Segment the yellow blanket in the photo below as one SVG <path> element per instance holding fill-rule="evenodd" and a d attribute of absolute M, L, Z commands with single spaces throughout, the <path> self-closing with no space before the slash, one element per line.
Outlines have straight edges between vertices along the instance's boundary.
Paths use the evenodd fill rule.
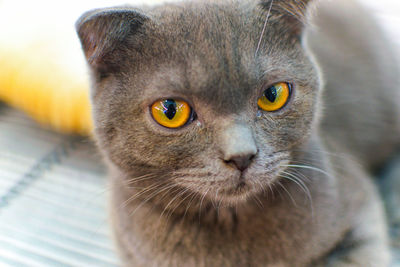
<path fill-rule="evenodd" d="M 49 57 L 49 53 L 45 48 L 31 47 L 30 51 L 12 50 L 8 49 L 0 52 L 0 101 L 4 101 L 11 106 L 15 107 L 24 111 L 43 125 L 47 125 L 57 130 L 67 133 L 72 133 L 84 135 L 90 135 L 92 129 L 92 125 L 88 92 L 88 83 L 87 78 L 84 73 L 80 75 L 68 72 L 68 68 L 63 67 L 62 63 Z"/>

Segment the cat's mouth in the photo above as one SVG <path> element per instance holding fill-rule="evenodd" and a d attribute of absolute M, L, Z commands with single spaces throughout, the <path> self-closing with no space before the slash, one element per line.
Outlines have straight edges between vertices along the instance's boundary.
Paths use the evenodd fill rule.
<path fill-rule="evenodd" d="M 236 186 L 235 186 L 230 189 L 225 191 L 224 194 L 228 196 L 237 197 L 246 197 L 247 194 L 251 193 L 252 189 L 252 187 L 249 183 L 244 180 L 243 181 L 239 181 Z"/>
<path fill-rule="evenodd" d="M 262 191 L 271 186 L 276 180 L 279 176 L 281 171 L 284 169 L 285 163 L 287 163 L 286 155 L 279 155 L 278 157 L 272 160 L 268 164 L 268 170 L 263 169 L 257 171 L 248 169 L 242 172 L 239 172 L 231 178 L 232 184 L 222 191 L 221 193 L 226 196 L 231 197 L 247 198 L 250 194 L 256 194 Z"/>
<path fill-rule="evenodd" d="M 221 186 L 216 195 L 218 197 L 217 201 L 221 201 L 230 204 L 236 204 L 245 201 L 253 196 L 265 191 L 265 188 L 273 181 L 275 176 L 278 176 L 274 173 L 269 173 L 257 174 L 244 172 L 233 176 L 229 185 Z"/>
<path fill-rule="evenodd" d="M 243 175 L 241 175 L 238 182 L 232 186 L 233 187 L 227 189 L 222 192 L 223 193 L 226 195 L 239 195 L 245 193 L 250 190 L 250 186 L 248 181 L 246 181 L 243 177 Z"/>
<path fill-rule="evenodd" d="M 214 203 L 224 203 L 228 205 L 235 205 L 241 202 L 246 202 L 249 198 L 258 197 L 261 193 L 268 192 L 279 177 L 280 173 L 286 168 L 282 166 L 288 165 L 289 153 L 281 152 L 277 152 L 268 156 L 268 162 L 257 161 L 244 171 L 234 170 L 223 165 L 218 165 L 217 162 L 206 172 L 202 172 L 198 169 L 186 172 L 185 175 L 180 176 L 177 182 L 181 185 L 195 194 L 197 193 L 202 200 L 210 200 Z"/>

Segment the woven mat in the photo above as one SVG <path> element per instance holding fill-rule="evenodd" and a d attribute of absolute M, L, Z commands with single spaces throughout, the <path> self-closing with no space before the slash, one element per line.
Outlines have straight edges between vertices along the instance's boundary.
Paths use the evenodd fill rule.
<path fill-rule="evenodd" d="M 0 266 L 118 266 L 118 261 L 114 253 L 110 236 L 105 205 L 107 191 L 105 170 L 93 145 L 89 140 L 57 134 L 43 129 L 19 112 L 0 105 Z"/>

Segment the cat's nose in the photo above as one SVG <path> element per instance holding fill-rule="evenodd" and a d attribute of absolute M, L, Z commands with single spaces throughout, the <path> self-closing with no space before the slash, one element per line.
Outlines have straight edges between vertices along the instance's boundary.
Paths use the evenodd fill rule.
<path fill-rule="evenodd" d="M 255 156 L 255 153 L 250 153 L 245 155 L 235 156 L 233 157 L 228 160 L 224 160 L 227 164 L 231 164 L 235 165 L 237 169 L 243 172 L 243 171 L 247 169 L 253 160 Z"/>
<path fill-rule="evenodd" d="M 238 170 L 243 171 L 248 168 L 257 153 L 257 147 L 253 135 L 252 131 L 247 125 L 243 124 L 233 124 L 228 126 L 222 130 L 220 145 L 223 153 L 223 158 L 224 162 L 232 166 L 237 168 Z"/>

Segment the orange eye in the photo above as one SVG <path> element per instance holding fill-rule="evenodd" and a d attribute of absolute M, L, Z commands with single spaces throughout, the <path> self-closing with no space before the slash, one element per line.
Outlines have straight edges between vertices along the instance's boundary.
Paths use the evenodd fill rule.
<path fill-rule="evenodd" d="M 152 116 L 156 122 L 165 127 L 170 128 L 178 128 L 183 126 L 189 121 L 191 114 L 191 108 L 186 102 L 178 100 L 170 99 L 165 100 L 156 101 L 151 107 Z"/>
<path fill-rule="evenodd" d="M 269 112 L 278 110 L 285 106 L 289 99 L 291 91 L 291 85 L 288 83 L 283 82 L 275 84 L 274 85 L 265 90 L 262 96 L 258 100 L 258 106 L 265 111 L 269 111 Z"/>

